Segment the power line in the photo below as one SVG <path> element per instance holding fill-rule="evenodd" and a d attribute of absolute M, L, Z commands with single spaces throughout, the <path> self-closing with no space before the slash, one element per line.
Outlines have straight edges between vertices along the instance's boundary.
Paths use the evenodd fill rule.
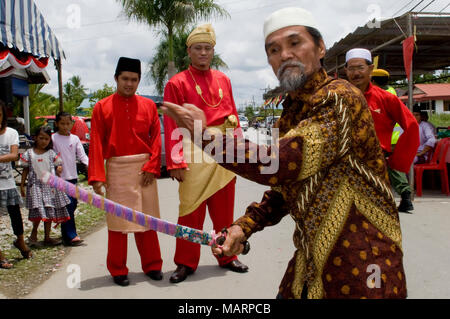
<path fill-rule="evenodd" d="M 416 0 L 412 0 L 410 1 L 404 6 L 392 15 L 393 17 L 404 9 L 411 4 L 411 3 L 415 1 Z"/>
<path fill-rule="evenodd" d="M 415 0 L 412 0 L 410 1 L 393 15 L 394 16 L 399 13 L 413 3 Z"/>
<path fill-rule="evenodd" d="M 124 19 L 126 18 L 122 19 L 118 19 L 106 21 L 93 23 L 85 24 L 81 25 L 80 28 L 88 27 L 93 26 L 105 24 L 114 23 L 125 21 L 128 21 L 128 19 Z M 61 27 L 57 28 L 53 28 L 53 30 L 57 30 L 70 29 L 69 27 Z"/>
<path fill-rule="evenodd" d="M 411 12 L 422 3 L 426 0 L 421 0 L 418 4 L 408 11 Z"/>
<path fill-rule="evenodd" d="M 231 10 L 230 14 L 237 14 L 254 10 L 256 10 L 271 7 L 277 6 L 281 5 L 292 4 L 292 2 L 299 2 L 295 0 L 290 0 L 292 1 L 282 3 L 278 3 L 274 4 L 266 5 L 258 7 L 252 8 L 247 9 L 233 12 Z"/>
<path fill-rule="evenodd" d="M 434 0 L 433 0 L 429 3 L 427 4 L 429 5 L 427 5 L 420 10 L 419 12 L 421 12 L 434 2 L 436 1 Z"/>
<path fill-rule="evenodd" d="M 450 2 L 440 11 L 438 12 L 440 13 L 446 9 L 446 8 L 450 6 Z"/>

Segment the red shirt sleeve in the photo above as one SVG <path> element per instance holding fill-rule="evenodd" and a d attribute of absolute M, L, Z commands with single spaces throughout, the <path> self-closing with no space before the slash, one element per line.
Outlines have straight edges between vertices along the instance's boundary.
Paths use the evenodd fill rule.
<path fill-rule="evenodd" d="M 389 101 L 389 106 L 388 111 L 404 131 L 400 137 L 395 147 L 393 154 L 389 157 L 388 162 L 391 168 L 405 173 L 409 171 L 417 152 L 417 150 L 420 144 L 419 130 L 419 126 L 415 118 L 409 109 L 396 97 L 393 94 L 392 97 Z"/>
<path fill-rule="evenodd" d="M 183 153 L 182 138 L 181 134 L 176 138 L 172 138 L 172 134 L 176 137 L 177 133 L 175 130 L 178 128 L 175 121 L 168 116 L 164 115 L 164 137 L 166 161 L 167 170 L 182 168 L 187 168 L 187 164 L 185 163 Z M 182 95 L 178 88 L 172 82 L 168 82 L 165 88 L 164 93 L 164 101 L 171 102 L 179 105 L 183 105 Z"/>
<path fill-rule="evenodd" d="M 100 102 L 95 105 L 92 115 L 91 124 L 91 129 L 89 153 L 88 180 L 90 184 L 97 181 L 106 183 L 106 177 L 105 172 L 103 150 L 103 143 L 102 138 L 105 134 L 104 120 L 102 116 L 102 105 Z"/>
<path fill-rule="evenodd" d="M 161 157 L 161 131 L 159 117 L 157 113 L 156 106 L 154 103 L 151 103 L 151 108 L 149 111 L 151 123 L 150 132 L 150 146 L 151 148 L 150 157 L 147 163 L 143 166 L 142 170 L 146 172 L 153 173 L 156 177 L 160 177 Z"/>

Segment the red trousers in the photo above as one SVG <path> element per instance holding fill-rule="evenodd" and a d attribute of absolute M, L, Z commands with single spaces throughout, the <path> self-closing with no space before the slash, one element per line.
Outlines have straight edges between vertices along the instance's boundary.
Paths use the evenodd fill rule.
<path fill-rule="evenodd" d="M 213 223 L 213 227 L 216 232 L 220 231 L 225 227 L 229 227 L 233 221 L 235 190 L 236 179 L 233 179 L 230 183 L 206 200 L 193 212 L 187 216 L 179 217 L 178 224 L 202 230 L 206 214 L 206 207 L 208 206 L 209 215 Z M 201 245 L 180 239 L 176 239 L 176 250 L 174 260 L 175 264 L 187 266 L 191 268 L 195 271 L 197 269 L 200 257 Z M 226 256 L 221 258 L 216 257 L 220 266 L 227 264 L 232 261 L 237 259 L 236 255 L 230 257 Z"/>
<path fill-rule="evenodd" d="M 157 235 L 155 231 L 148 231 L 144 232 L 138 232 L 134 234 L 136 245 L 141 258 L 141 265 L 144 273 L 155 270 L 161 270 L 162 266 L 162 262 L 159 243 Z M 120 232 L 108 231 L 108 244 L 107 267 L 110 273 L 113 277 L 117 276 L 128 275 L 128 269 L 126 265 L 127 259 L 128 235 Z"/>

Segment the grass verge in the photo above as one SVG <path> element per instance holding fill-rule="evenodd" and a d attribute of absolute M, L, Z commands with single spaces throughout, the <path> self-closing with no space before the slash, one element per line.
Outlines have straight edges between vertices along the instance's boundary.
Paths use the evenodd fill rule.
<path fill-rule="evenodd" d="M 11 248 L 2 250 L 7 259 L 15 265 L 12 269 L 0 269 L 0 293 L 9 298 L 20 298 L 25 296 L 51 276 L 53 272 L 57 271 L 61 264 L 64 257 L 69 253 L 72 248 L 61 245 L 54 247 L 43 247 L 32 248 L 33 252 L 33 258 L 27 260 L 23 259 L 19 251 L 12 246 L 15 236 L 10 236 L 7 239 L 11 244 Z M 105 213 L 98 209 L 83 203 L 79 203 L 77 208 L 75 221 L 77 226 L 77 232 L 82 238 L 95 231 L 105 225 Z M 58 230 L 53 230 L 53 237 L 60 237 L 60 229 L 58 226 Z M 44 235 L 42 229 L 39 230 L 38 238 L 42 240 Z M 25 237 L 29 237 L 30 231 L 25 230 Z"/>

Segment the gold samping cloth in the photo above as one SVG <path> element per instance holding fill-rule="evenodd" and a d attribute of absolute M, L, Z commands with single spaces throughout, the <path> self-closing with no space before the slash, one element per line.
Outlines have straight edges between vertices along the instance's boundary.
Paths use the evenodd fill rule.
<path fill-rule="evenodd" d="M 145 214 L 158 218 L 160 217 L 157 184 L 156 177 L 153 181 L 153 183 L 145 187 L 142 186 L 143 177 L 140 173 L 143 166 L 149 159 L 149 154 L 134 155 L 108 158 L 106 165 L 107 167 L 106 178 L 107 182 L 106 193 L 106 197 L 113 201 Z M 148 228 L 136 224 L 107 213 L 107 225 L 109 230 L 118 232 L 127 233 L 143 232 L 148 231 Z"/>
<path fill-rule="evenodd" d="M 179 213 L 181 217 L 188 215 L 193 212 L 207 199 L 231 182 L 236 175 L 230 171 L 225 169 L 216 163 L 212 158 L 196 145 L 192 143 L 190 138 L 183 137 L 183 147 L 184 159 L 188 164 L 189 170 L 186 171 L 185 180 L 179 184 L 179 196 L 180 200 Z M 222 132 L 222 134 L 226 134 L 226 130 L 231 128 L 234 129 L 238 126 L 238 122 L 236 116 L 230 115 L 221 126 L 213 126 Z M 215 150 L 221 154 L 223 150 Z"/>

